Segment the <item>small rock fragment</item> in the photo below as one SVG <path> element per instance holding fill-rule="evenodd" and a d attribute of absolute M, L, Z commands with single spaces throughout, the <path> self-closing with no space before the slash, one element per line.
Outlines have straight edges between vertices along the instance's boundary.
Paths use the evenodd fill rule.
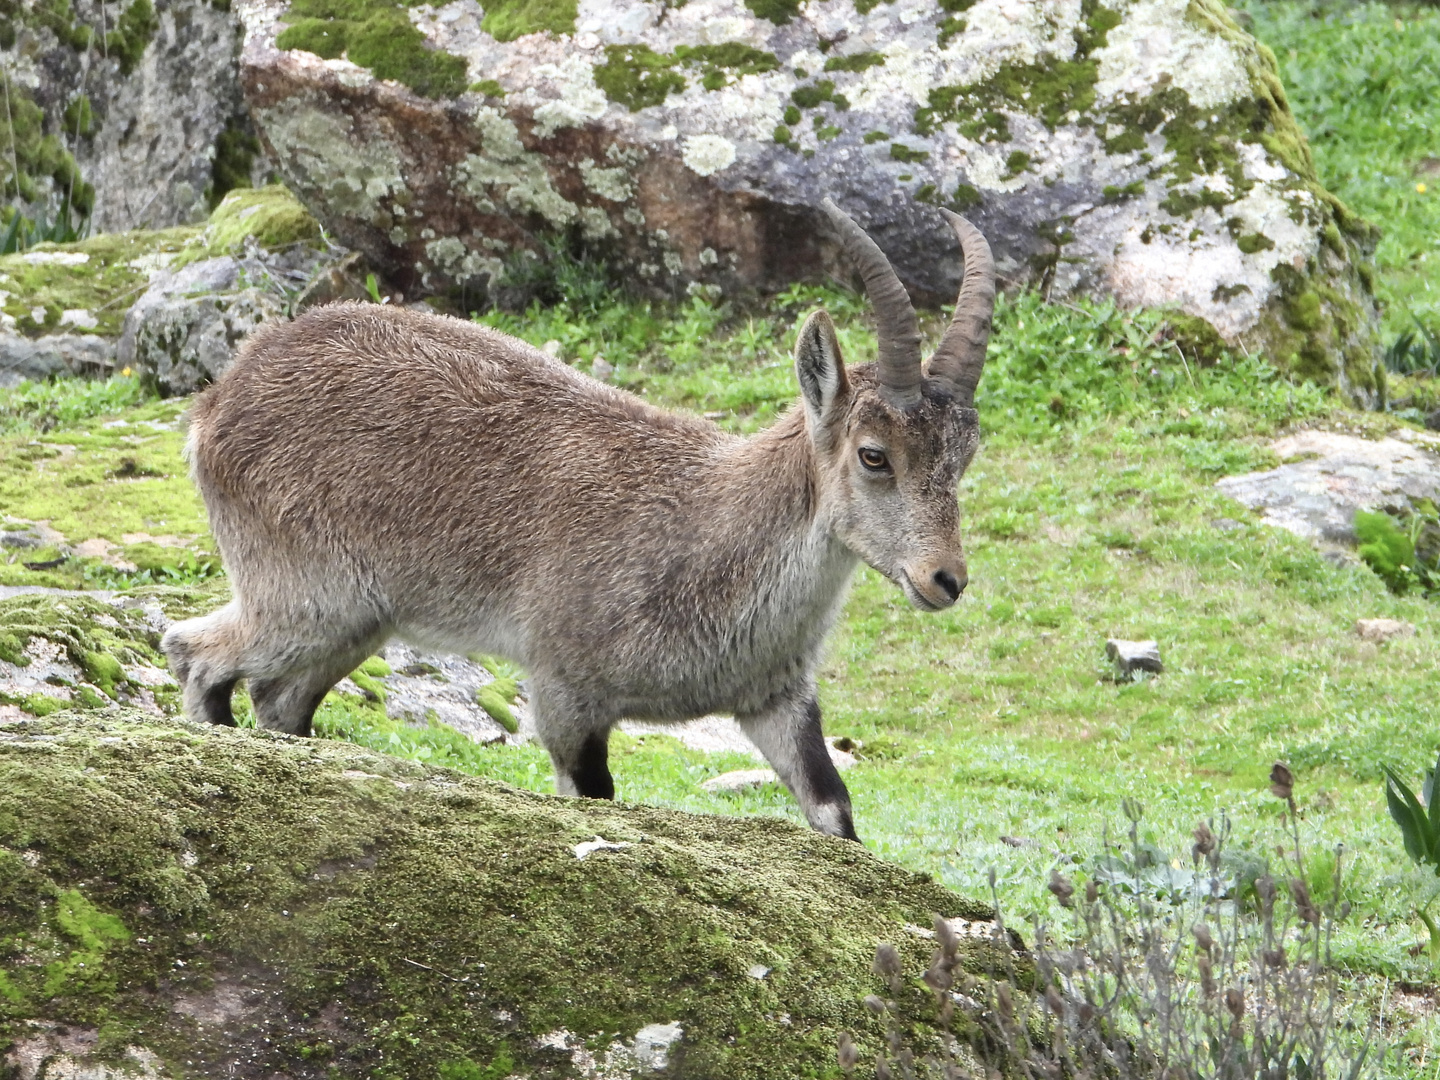
<path fill-rule="evenodd" d="M 1382 644 L 1396 637 L 1407 637 L 1415 634 L 1415 627 L 1410 623 L 1391 618 L 1357 619 L 1355 626 L 1355 633 L 1364 640 Z"/>
<path fill-rule="evenodd" d="M 1120 639 L 1108 639 L 1106 646 L 1106 656 L 1115 664 L 1117 676 L 1123 679 L 1127 679 L 1137 672 L 1162 673 L 1163 667 L 1157 642 L 1153 640 L 1141 641 L 1131 641 Z"/>
<path fill-rule="evenodd" d="M 608 841 L 597 835 L 593 840 L 579 843 L 573 849 L 577 860 L 583 860 L 596 851 L 607 850 L 621 850 L 631 846 L 630 842 L 614 842 Z"/>
<path fill-rule="evenodd" d="M 721 774 L 703 782 L 700 787 L 711 793 L 734 793 L 754 789 L 770 783 L 779 783 L 778 775 L 771 768 L 762 769 L 736 770 Z"/>
<path fill-rule="evenodd" d="M 591 362 L 591 376 L 599 381 L 606 382 L 610 381 L 614 373 L 614 367 L 602 355 L 597 355 Z"/>

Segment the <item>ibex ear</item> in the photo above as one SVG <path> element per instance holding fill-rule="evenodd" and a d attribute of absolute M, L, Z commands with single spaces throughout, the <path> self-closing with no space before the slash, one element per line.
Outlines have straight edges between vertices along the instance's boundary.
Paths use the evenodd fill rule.
<path fill-rule="evenodd" d="M 796 370 L 812 432 L 816 435 L 824 431 L 833 417 L 833 409 L 836 402 L 849 388 L 833 323 L 826 312 L 819 310 L 809 316 L 799 332 L 795 352 Z"/>

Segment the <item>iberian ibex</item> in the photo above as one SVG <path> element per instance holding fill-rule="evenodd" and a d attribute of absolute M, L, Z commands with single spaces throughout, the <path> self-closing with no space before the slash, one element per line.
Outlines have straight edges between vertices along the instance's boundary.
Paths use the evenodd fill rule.
<path fill-rule="evenodd" d="M 235 595 L 216 613 L 173 626 L 163 641 L 192 719 L 232 725 L 231 691 L 244 677 L 260 727 L 304 735 L 325 692 L 392 636 L 435 650 L 500 654 L 527 668 L 537 735 L 551 756 L 560 794 L 613 798 L 606 740 L 620 718 L 673 721 L 731 711 L 798 801 L 814 829 L 854 839 L 850 799 L 824 744 L 813 672 L 859 559 L 897 584 L 914 607 L 933 612 L 955 603 L 968 581 L 958 530 L 957 483 L 977 448 L 974 395 L 984 362 L 995 293 L 993 259 L 981 233 L 948 212 L 966 262 L 955 314 L 929 364 L 922 367 L 917 318 L 903 287 L 874 241 L 827 199 L 825 206 L 864 282 L 878 319 L 879 362 L 846 371 L 830 317 L 818 310 L 803 324 L 794 353 L 802 405 L 753 438 L 737 438 L 700 419 L 666 413 L 493 329 L 463 321 L 376 305 L 334 304 L 255 333 L 227 372 L 194 404 L 187 450 Z"/>

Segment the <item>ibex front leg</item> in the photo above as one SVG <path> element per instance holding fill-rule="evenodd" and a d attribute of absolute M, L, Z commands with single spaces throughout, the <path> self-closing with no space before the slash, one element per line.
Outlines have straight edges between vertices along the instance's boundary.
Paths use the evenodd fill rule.
<path fill-rule="evenodd" d="M 811 827 L 823 833 L 859 841 L 853 825 L 849 793 L 830 756 L 822 734 L 820 709 L 812 688 L 795 695 L 779 698 L 765 711 L 749 716 L 736 716 L 743 730 L 770 763 L 799 804 Z"/>

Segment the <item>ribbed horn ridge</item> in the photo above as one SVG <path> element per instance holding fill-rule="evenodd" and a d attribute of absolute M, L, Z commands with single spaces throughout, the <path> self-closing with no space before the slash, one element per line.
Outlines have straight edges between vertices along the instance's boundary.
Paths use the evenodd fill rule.
<path fill-rule="evenodd" d="M 996 282 L 993 258 L 989 245 L 982 233 L 963 217 L 948 210 L 940 208 L 959 239 L 964 257 L 964 273 L 953 317 L 929 363 L 927 372 L 930 378 L 948 382 L 963 405 L 973 407 L 975 394 L 984 366 L 996 294 Z"/>
<path fill-rule="evenodd" d="M 876 313 L 878 338 L 878 368 L 882 395 L 892 405 L 902 409 L 911 407 L 920 401 L 922 373 L 918 320 L 907 293 L 884 254 L 871 238 L 827 197 L 821 204 L 840 233 L 846 253 L 864 280 L 866 292 Z"/>

